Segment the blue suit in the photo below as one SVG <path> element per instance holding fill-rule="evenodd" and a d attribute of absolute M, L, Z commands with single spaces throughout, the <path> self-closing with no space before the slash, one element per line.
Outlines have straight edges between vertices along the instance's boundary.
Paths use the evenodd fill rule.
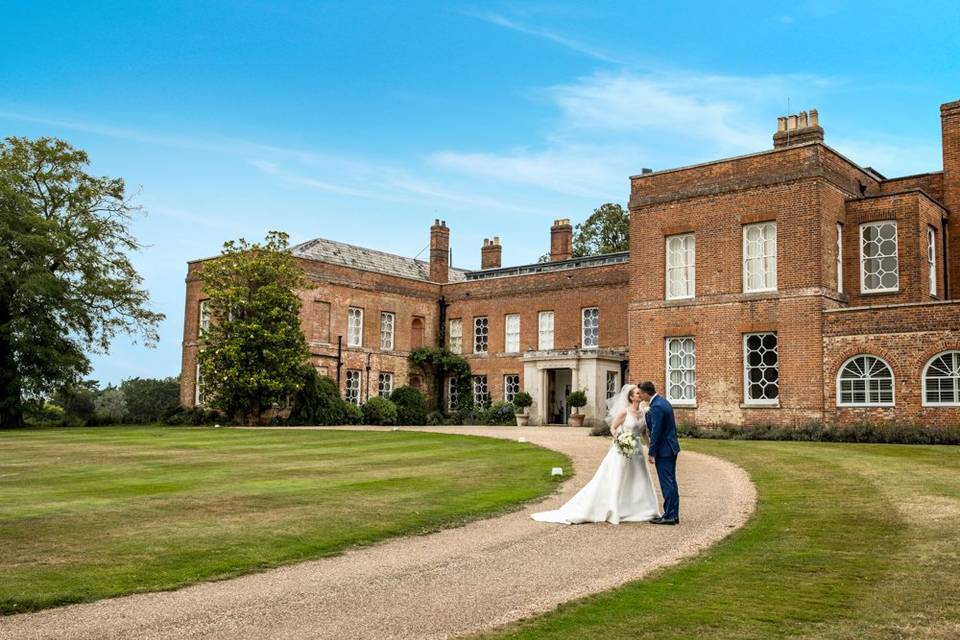
<path fill-rule="evenodd" d="M 649 434 L 649 455 L 655 457 L 655 464 L 664 501 L 663 518 L 679 520 L 679 494 L 676 478 L 676 463 L 680 448 L 673 409 L 670 403 L 659 395 L 655 395 L 651 400 L 645 419 Z"/>

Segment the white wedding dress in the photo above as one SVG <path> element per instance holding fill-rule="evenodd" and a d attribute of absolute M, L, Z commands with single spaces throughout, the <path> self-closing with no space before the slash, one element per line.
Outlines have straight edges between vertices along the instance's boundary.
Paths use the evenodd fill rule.
<path fill-rule="evenodd" d="M 594 522 L 609 522 L 616 525 L 622 522 L 645 522 L 659 516 L 657 497 L 642 445 L 631 458 L 625 458 L 613 443 L 610 448 L 592 478 L 578 493 L 559 509 L 531 514 L 533 519 L 543 522 L 570 524 Z M 643 417 L 638 418 L 628 411 L 621 429 L 632 430 L 639 440 Z"/>

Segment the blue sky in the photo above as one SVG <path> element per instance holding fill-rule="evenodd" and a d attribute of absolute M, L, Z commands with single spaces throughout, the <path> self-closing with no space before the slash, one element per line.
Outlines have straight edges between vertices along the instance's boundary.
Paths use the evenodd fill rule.
<path fill-rule="evenodd" d="M 960 2 L 842 2 L 738 3 L 592 2 L 405 2 L 47 2 L 37 0 L 0 5 L 0 132 L 5 135 L 58 136 L 91 153 L 95 173 L 124 177 L 147 213 L 133 229 L 147 247 L 134 258 L 158 310 L 166 314 L 159 347 L 151 351 L 118 338 L 109 356 L 94 356 L 94 377 L 103 381 L 178 374 L 186 260 L 215 254 L 227 238 L 262 238 L 268 229 L 285 229 L 296 242 L 320 236 L 413 256 L 427 246 L 429 225 L 436 216 L 447 220 L 456 265 L 477 268 L 483 237 L 501 236 L 505 264 L 532 262 L 548 249 L 549 223 L 558 216 L 581 221 L 602 201 L 626 202 L 630 174 L 767 149 L 779 114 L 818 107 L 829 145 L 888 176 L 940 169 L 939 103 L 960 99 Z"/>

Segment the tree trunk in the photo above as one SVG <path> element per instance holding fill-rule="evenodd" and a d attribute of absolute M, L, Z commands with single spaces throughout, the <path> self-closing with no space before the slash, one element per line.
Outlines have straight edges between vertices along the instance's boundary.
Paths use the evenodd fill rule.
<path fill-rule="evenodd" d="M 19 427 L 23 425 L 22 391 L 21 384 L 13 349 L 11 329 L 10 325 L 12 318 L 10 307 L 7 299 L 0 298 L 0 428 L 8 428 Z"/>

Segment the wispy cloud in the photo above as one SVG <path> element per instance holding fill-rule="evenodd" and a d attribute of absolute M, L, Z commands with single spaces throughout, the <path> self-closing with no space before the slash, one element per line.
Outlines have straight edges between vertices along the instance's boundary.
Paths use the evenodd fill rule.
<path fill-rule="evenodd" d="M 561 34 L 555 31 L 543 28 L 527 26 L 498 14 L 488 13 L 470 12 L 469 15 L 497 26 L 552 42 L 568 49 L 600 61 L 615 64 L 627 64 L 627 60 L 603 50 L 602 48 L 587 44 Z"/>

